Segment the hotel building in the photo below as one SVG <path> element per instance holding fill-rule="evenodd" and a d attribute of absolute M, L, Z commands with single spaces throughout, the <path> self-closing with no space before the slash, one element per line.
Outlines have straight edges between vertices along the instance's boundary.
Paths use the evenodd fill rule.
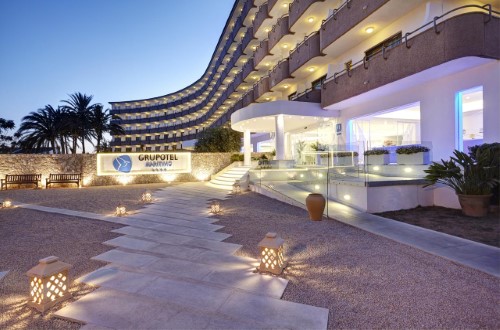
<path fill-rule="evenodd" d="M 141 100 L 111 102 L 112 112 L 122 118 L 117 122 L 125 128 L 125 135 L 113 136 L 112 146 L 115 151 L 123 152 L 172 150 L 191 147 L 205 128 L 226 125 L 244 133 L 245 164 L 250 165 L 250 151 L 276 151 L 276 160 L 288 166 L 290 161 L 301 163 L 305 153 L 314 143 L 329 146 L 329 150 L 348 150 L 360 153 L 368 149 L 415 144 L 421 144 L 430 147 L 432 161 L 448 157 L 454 149 L 465 150 L 472 145 L 500 140 L 500 2 L 496 0 L 485 1 L 461 0 L 236 0 L 206 71 L 192 85 L 173 93 Z"/>

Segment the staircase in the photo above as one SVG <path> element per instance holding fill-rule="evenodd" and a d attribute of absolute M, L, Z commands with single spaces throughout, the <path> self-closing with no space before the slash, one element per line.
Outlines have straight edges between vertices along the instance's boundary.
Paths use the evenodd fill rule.
<path fill-rule="evenodd" d="M 213 175 L 209 183 L 210 186 L 219 189 L 232 190 L 232 187 L 236 180 L 240 180 L 243 176 L 247 174 L 251 166 L 239 166 L 238 163 L 233 163 L 215 175 Z"/>

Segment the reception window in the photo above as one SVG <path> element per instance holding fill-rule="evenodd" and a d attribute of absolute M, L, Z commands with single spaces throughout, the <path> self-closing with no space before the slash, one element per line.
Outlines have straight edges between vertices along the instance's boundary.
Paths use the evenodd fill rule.
<path fill-rule="evenodd" d="M 458 92 L 456 96 L 456 111 L 457 117 L 456 133 L 457 149 L 463 151 L 467 152 L 469 147 L 483 143 L 483 87 L 479 86 L 470 89 Z"/>

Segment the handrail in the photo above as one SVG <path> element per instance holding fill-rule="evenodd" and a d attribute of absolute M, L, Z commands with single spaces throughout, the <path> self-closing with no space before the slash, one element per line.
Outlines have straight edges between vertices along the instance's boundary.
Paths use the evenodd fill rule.
<path fill-rule="evenodd" d="M 289 55 L 291 55 L 296 50 L 310 38 L 315 35 L 320 33 L 318 32 L 320 31 L 314 31 L 308 35 L 303 38 L 305 39 L 296 44 L 295 48 L 294 48 L 289 51 Z"/>
<path fill-rule="evenodd" d="M 322 26 L 331 19 L 334 18 L 332 19 L 336 20 L 336 16 L 337 12 L 341 10 L 343 7 L 347 6 L 348 9 L 350 9 L 350 2 L 353 0 L 346 0 L 345 2 L 341 4 L 338 8 L 334 9 L 333 10 L 331 15 L 330 15 L 326 18 L 322 20 L 321 27 L 324 27 Z"/>
<path fill-rule="evenodd" d="M 467 8 L 476 8 L 488 11 L 488 20 L 484 22 L 486 23 L 490 21 L 493 13 L 499 15 L 500 13 L 492 9 L 491 4 L 487 4 L 482 6 L 478 5 L 466 5 L 455 8 L 439 16 L 435 16 L 432 20 L 410 32 L 404 33 L 406 34 L 393 42 L 400 42 L 405 41 L 405 45 L 408 49 L 412 47 L 408 44 L 408 37 L 430 25 L 433 25 L 436 33 L 439 34 L 440 31 L 437 30 L 437 21 L 450 14 L 456 11 Z M 365 69 L 368 69 L 367 63 L 370 59 L 366 59 L 366 54 L 362 59 L 352 64 L 349 68 L 345 68 L 342 70 L 334 73 L 334 75 L 324 80 L 322 84 L 323 87 L 328 82 L 333 80 L 337 84 L 337 77 L 345 73 L 349 74 L 352 69 L 358 66 L 362 63 Z M 371 58 L 381 53 L 384 59 L 387 59 L 386 54 L 386 47 L 383 46 L 380 50 L 370 55 Z"/>
<path fill-rule="evenodd" d="M 293 98 L 292 96 L 291 101 L 293 101 L 299 98 L 300 97 L 301 97 L 314 90 L 314 88 L 312 87 L 309 88 L 299 94 L 296 94 Z"/>

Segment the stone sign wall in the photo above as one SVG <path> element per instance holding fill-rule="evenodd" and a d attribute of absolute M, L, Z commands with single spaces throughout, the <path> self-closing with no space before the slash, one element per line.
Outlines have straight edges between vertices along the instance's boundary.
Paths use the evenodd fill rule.
<path fill-rule="evenodd" d="M 60 155 L 32 154 L 0 154 L 0 178 L 4 178 L 6 174 L 21 174 L 42 173 L 42 186 L 45 186 L 45 179 L 52 173 L 83 173 L 83 186 L 98 185 L 106 185 L 142 183 L 150 183 L 180 181 L 209 181 L 211 175 L 215 174 L 227 166 L 231 163 L 230 158 L 232 153 L 192 153 L 192 172 L 183 174 L 160 174 L 138 175 L 108 176 L 97 176 L 97 156 L 93 154 Z"/>

